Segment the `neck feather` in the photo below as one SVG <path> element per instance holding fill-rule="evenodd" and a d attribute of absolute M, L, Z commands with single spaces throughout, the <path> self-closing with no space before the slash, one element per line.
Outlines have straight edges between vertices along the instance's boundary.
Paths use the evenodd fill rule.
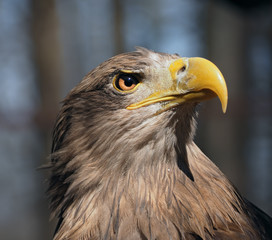
<path fill-rule="evenodd" d="M 242 229 L 241 222 L 248 226 L 243 209 L 243 201 L 230 183 L 220 171 L 200 150 L 193 142 L 191 133 L 195 126 L 191 113 L 186 116 L 173 117 L 174 113 L 166 113 L 155 121 L 150 118 L 140 122 L 143 116 L 139 116 L 139 125 L 135 116 L 133 124 L 119 117 L 118 127 L 113 131 L 112 126 L 106 122 L 100 123 L 101 129 L 97 128 L 92 120 L 93 127 L 87 126 L 90 130 L 86 130 L 86 123 L 79 125 L 77 134 L 71 133 L 66 138 L 66 146 L 53 153 L 53 160 L 51 183 L 49 191 L 52 201 L 52 208 L 55 214 L 60 217 L 60 224 L 54 240 L 71 239 L 150 239 L 154 238 L 163 239 L 174 239 L 187 238 L 191 233 L 206 240 L 213 235 L 214 229 L 228 227 L 230 223 L 241 228 L 241 232 L 250 230 Z M 115 122 L 112 118 L 110 122 Z M 76 143 L 72 139 L 76 139 Z"/>

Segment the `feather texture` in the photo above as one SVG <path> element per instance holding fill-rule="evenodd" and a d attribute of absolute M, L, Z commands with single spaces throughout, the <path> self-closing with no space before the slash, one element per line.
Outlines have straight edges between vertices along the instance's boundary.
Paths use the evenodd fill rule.
<path fill-rule="evenodd" d="M 75 239 L 86 240 L 105 239 L 208 239 L 272 239 L 272 219 L 244 199 L 222 173 L 201 151 L 193 141 L 196 125 L 195 103 L 188 103 L 157 115 L 155 106 L 129 111 L 124 108 L 134 100 L 132 94 L 125 95 L 112 90 L 111 85 L 114 75 L 123 69 L 140 72 L 147 79 L 170 59 L 176 59 L 177 55 L 162 54 L 139 48 L 135 52 L 119 55 L 103 63 L 87 75 L 79 85 L 74 88 L 64 101 L 55 125 L 51 159 L 51 174 L 48 191 L 53 217 L 58 217 L 59 221 L 54 240 Z"/>

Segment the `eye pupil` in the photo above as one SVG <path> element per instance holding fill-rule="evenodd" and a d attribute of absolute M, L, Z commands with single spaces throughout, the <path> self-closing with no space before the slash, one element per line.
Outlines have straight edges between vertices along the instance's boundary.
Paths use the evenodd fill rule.
<path fill-rule="evenodd" d="M 127 87 L 131 87 L 133 83 L 134 85 L 135 83 L 134 79 L 132 79 L 132 78 L 128 76 L 122 79 L 124 79 L 124 82 Z"/>
<path fill-rule="evenodd" d="M 116 87 L 120 90 L 125 91 L 132 90 L 139 82 L 137 78 L 135 76 L 126 74 L 120 74 L 117 78 L 115 84 Z"/>

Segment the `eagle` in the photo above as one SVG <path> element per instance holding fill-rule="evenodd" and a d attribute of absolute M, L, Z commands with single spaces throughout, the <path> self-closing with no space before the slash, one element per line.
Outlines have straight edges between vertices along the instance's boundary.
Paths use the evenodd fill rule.
<path fill-rule="evenodd" d="M 226 111 L 228 96 L 226 84 L 221 72 L 212 62 L 203 58 L 195 57 L 191 58 L 181 57 L 177 54 L 160 53 L 139 47 L 134 51 L 117 55 L 107 60 L 87 74 L 79 84 L 71 90 L 63 102 L 54 127 L 52 150 L 49 163 L 48 192 L 52 216 L 58 219 L 54 240 L 164 240 L 257 239 L 272 239 L 272 219 L 265 213 L 243 197 L 233 185 L 211 160 L 198 148 L 194 141 L 198 105 L 202 101 L 216 97 L 220 100 L 223 112 Z"/>

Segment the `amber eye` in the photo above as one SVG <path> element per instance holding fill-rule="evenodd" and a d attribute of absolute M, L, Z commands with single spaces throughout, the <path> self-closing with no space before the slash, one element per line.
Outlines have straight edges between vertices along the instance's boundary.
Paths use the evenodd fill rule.
<path fill-rule="evenodd" d="M 117 88 L 122 91 L 128 91 L 134 89 L 139 82 L 137 78 L 135 76 L 128 74 L 120 74 L 116 79 L 115 84 L 116 88 Z"/>

